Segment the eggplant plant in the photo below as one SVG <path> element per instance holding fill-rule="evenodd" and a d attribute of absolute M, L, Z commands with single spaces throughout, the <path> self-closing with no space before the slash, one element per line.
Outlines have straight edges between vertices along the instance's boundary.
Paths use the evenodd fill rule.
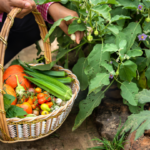
<path fill-rule="evenodd" d="M 150 101 L 150 25 L 150 0 L 60 0 L 52 0 L 58 2 L 60 2 L 68 8 L 77 11 L 80 18 L 68 16 L 60 19 L 52 25 L 45 39 L 50 38 L 52 43 L 56 37 L 59 44 L 58 54 L 56 60 L 52 65 L 53 65 L 66 56 L 72 51 L 76 50 L 76 55 L 78 56 L 78 60 L 72 69 L 79 79 L 81 90 L 86 90 L 88 87 L 88 93 L 86 99 L 82 100 L 79 105 L 79 112 L 76 118 L 73 130 L 77 129 L 88 116 L 90 116 L 95 108 L 100 105 L 106 91 L 114 82 L 117 82 L 120 89 L 124 104 L 128 105 L 130 111 L 134 114 L 130 116 L 123 131 L 129 131 L 132 127 L 132 131 L 138 129 L 138 135 L 136 135 L 136 139 L 140 137 L 144 131 L 149 128 L 149 120 L 150 118 L 149 111 L 144 111 L 144 105 Z M 69 21 L 67 20 L 74 19 L 73 23 L 69 25 L 68 31 L 71 35 L 78 31 L 84 31 L 84 37 L 81 42 L 81 43 L 72 48 L 69 46 L 75 42 L 63 32 L 59 27 L 60 23 L 64 20 Z M 42 4 L 52 1 L 50 0 L 34 0 L 38 4 Z M 87 55 L 82 51 L 86 44 L 88 55 Z M 68 59 L 65 59 L 65 67 L 68 67 Z M 146 118 L 142 116 L 146 114 Z"/>

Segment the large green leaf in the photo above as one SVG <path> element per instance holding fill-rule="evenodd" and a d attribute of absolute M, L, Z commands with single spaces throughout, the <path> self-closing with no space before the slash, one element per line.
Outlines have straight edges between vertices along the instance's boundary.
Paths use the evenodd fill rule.
<path fill-rule="evenodd" d="M 115 72 L 111 63 L 110 65 L 109 63 L 105 61 L 101 63 L 101 66 L 105 68 L 109 73 L 109 74 L 114 75 L 115 75 Z"/>
<path fill-rule="evenodd" d="M 103 52 L 115 52 L 119 50 L 117 46 L 114 44 L 105 44 L 103 50 Z"/>
<path fill-rule="evenodd" d="M 120 43 L 125 40 L 127 41 L 126 38 L 126 34 L 122 32 L 118 32 L 120 33 L 116 35 L 116 43 L 117 47 L 120 47 Z M 123 50 L 122 48 L 120 52 L 122 55 L 126 52 L 126 45 Z"/>
<path fill-rule="evenodd" d="M 74 20 L 72 24 L 70 24 L 68 29 L 68 33 L 71 34 L 75 33 L 77 31 L 82 31 L 86 30 L 86 27 L 84 23 L 83 22 L 79 23 L 81 24 L 77 23 L 77 20 Z"/>
<path fill-rule="evenodd" d="M 136 99 L 138 99 L 138 102 L 142 104 L 145 104 L 150 102 L 150 90 L 144 89 L 136 95 Z"/>
<path fill-rule="evenodd" d="M 150 33 L 150 22 L 148 22 L 144 21 L 143 25 L 142 25 L 144 33 L 146 34 Z"/>
<path fill-rule="evenodd" d="M 137 106 L 137 102 L 135 100 L 135 96 L 138 92 L 139 89 L 138 88 L 136 84 L 132 82 L 130 82 L 130 83 L 125 81 L 125 82 L 122 83 L 120 88 L 121 90 L 121 96 L 131 104 L 131 105 L 136 106 Z"/>
<path fill-rule="evenodd" d="M 74 130 L 78 128 L 87 117 L 91 115 L 94 109 L 94 108 L 98 107 L 101 102 L 102 98 L 104 98 L 104 94 L 101 90 L 100 92 L 96 93 L 98 94 L 92 93 L 89 95 L 88 95 L 86 99 L 81 101 L 79 105 L 79 109 L 80 109 L 78 114 L 75 120 L 75 122 L 74 126 L 72 130 Z"/>
<path fill-rule="evenodd" d="M 87 59 L 82 57 L 83 58 L 80 58 L 73 68 L 72 71 L 73 69 L 73 73 L 75 73 L 75 74 L 79 80 L 80 82 L 80 86 L 81 90 L 85 90 L 88 86 L 88 80 L 87 76 L 84 72 L 85 67 L 86 69 L 87 63 Z"/>
<path fill-rule="evenodd" d="M 115 22 L 119 20 L 126 19 L 131 19 L 131 17 L 122 15 L 115 15 L 111 20 L 111 22 Z"/>
<path fill-rule="evenodd" d="M 148 0 L 143 0 L 143 2 L 147 8 L 150 8 L 150 1 Z"/>
<path fill-rule="evenodd" d="M 95 79 L 94 77 L 91 81 L 90 79 L 89 88 L 89 94 L 93 92 L 99 88 L 100 87 L 102 87 L 102 85 L 108 85 L 110 83 L 109 78 L 109 74 L 107 73 L 97 73 Z"/>
<path fill-rule="evenodd" d="M 130 9 L 137 9 L 139 4 L 139 0 L 132 0 L 134 1 L 130 0 L 118 0 L 119 3 L 125 7 L 123 8 Z"/>
<path fill-rule="evenodd" d="M 116 19 L 114 18 L 117 18 L 114 16 L 118 16 L 118 14 L 121 16 L 127 16 L 128 14 L 128 10 L 126 9 L 122 9 L 122 7 L 116 7 L 118 8 L 113 8 L 111 11 L 112 18 Z M 125 23 L 126 20 L 124 19 L 122 19 L 115 22 L 118 24 L 118 25 L 123 27 Z M 128 15 L 128 17 L 129 17 L 129 16 Z M 127 19 L 127 21 L 128 21 L 128 20 Z"/>
<path fill-rule="evenodd" d="M 117 4 L 119 3 L 115 0 L 89 0 L 92 5 L 105 4 Z"/>
<path fill-rule="evenodd" d="M 15 97 L 11 95 L 7 94 L 4 94 L 3 98 L 4 100 L 4 107 L 6 112 L 11 106 L 11 104 L 15 99 Z M 6 93 L 5 89 L 4 90 Z"/>
<path fill-rule="evenodd" d="M 110 57 L 110 54 L 107 52 L 103 53 L 102 48 L 103 50 L 103 46 L 100 44 L 96 44 L 91 52 L 87 58 L 88 60 L 88 65 L 85 70 L 85 72 L 87 75 L 89 79 L 89 80 L 95 77 L 97 73 L 103 72 L 105 71 L 103 67 L 101 67 L 101 63 L 105 61 L 105 60 L 109 61 Z"/>
<path fill-rule="evenodd" d="M 26 111 L 23 110 L 23 108 L 18 107 L 14 105 L 11 105 L 8 110 L 7 109 L 6 116 L 7 118 L 20 117 L 26 115 L 27 115 Z"/>
<path fill-rule="evenodd" d="M 127 53 L 127 54 L 130 58 L 133 57 L 141 56 L 143 53 L 143 51 L 141 50 L 132 49 L 134 50 L 129 50 Z"/>
<path fill-rule="evenodd" d="M 135 62 L 136 63 L 138 67 L 138 71 L 141 72 L 146 68 L 147 64 L 147 58 L 143 57 L 136 57 Z"/>
<path fill-rule="evenodd" d="M 131 23 L 130 22 L 126 28 L 125 27 L 123 31 L 125 35 L 126 33 L 126 39 L 128 44 L 127 49 L 128 50 L 132 47 L 134 43 L 136 38 L 137 38 L 137 34 L 138 34 L 142 32 L 141 27 L 139 24 L 140 23 L 132 22 Z"/>
<path fill-rule="evenodd" d="M 110 25 L 106 28 L 109 30 L 114 34 L 115 34 L 115 35 L 119 33 L 119 29 L 114 25 Z"/>
<path fill-rule="evenodd" d="M 136 134 L 135 139 L 136 140 L 144 134 L 144 131 L 150 129 L 149 125 L 150 123 L 150 111 L 144 110 L 146 111 L 143 111 L 138 114 L 133 114 L 129 116 L 122 131 L 122 133 L 127 132 L 130 130 L 132 131 L 130 132 L 135 132 L 133 131 L 137 130 Z"/>
<path fill-rule="evenodd" d="M 53 43 L 56 38 L 63 37 L 64 32 L 62 31 L 60 27 L 56 27 L 54 31 L 52 33 L 50 37 L 50 42 Z"/>
<path fill-rule="evenodd" d="M 121 80 L 130 81 L 134 78 L 132 77 L 136 77 L 136 75 L 137 65 L 133 62 L 129 60 L 126 61 L 120 65 L 120 69 L 119 70 L 120 74 L 119 75 Z"/>
<path fill-rule="evenodd" d="M 150 89 L 150 66 L 148 66 L 147 71 L 146 69 L 145 75 L 147 79 L 147 84 Z"/>
<path fill-rule="evenodd" d="M 145 65 L 149 66 L 150 64 L 150 50 L 146 49 L 144 49 L 146 56 L 147 60 L 147 64 Z"/>
<path fill-rule="evenodd" d="M 105 19 L 110 20 L 110 13 L 109 13 L 111 9 L 108 5 L 97 5 L 99 6 L 95 6 L 90 9 L 93 11 L 99 15 L 100 15 L 105 18 Z"/>

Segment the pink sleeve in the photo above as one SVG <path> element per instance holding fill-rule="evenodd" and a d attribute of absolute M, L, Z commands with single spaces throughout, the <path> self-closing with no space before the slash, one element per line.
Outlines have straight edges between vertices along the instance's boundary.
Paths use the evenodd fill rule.
<path fill-rule="evenodd" d="M 49 16 L 48 14 L 48 10 L 51 4 L 55 3 L 54 2 L 50 2 L 42 5 L 37 5 L 37 8 L 40 13 L 41 11 L 41 14 L 44 20 L 51 24 L 55 23 L 54 22 Z"/>
<path fill-rule="evenodd" d="M 1 13 L 0 16 L 0 22 L 2 22 L 3 17 L 3 13 Z"/>

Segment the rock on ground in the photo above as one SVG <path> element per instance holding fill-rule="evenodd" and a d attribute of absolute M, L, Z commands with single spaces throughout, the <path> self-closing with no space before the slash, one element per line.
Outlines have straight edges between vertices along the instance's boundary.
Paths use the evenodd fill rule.
<path fill-rule="evenodd" d="M 130 114 L 129 110 L 127 105 L 124 105 L 122 99 L 120 95 L 120 92 L 116 85 L 112 85 L 108 91 L 106 93 L 106 98 L 103 99 L 99 107 L 97 108 L 96 117 L 95 121 L 96 121 L 98 131 L 101 137 L 103 137 L 109 140 L 112 140 L 117 132 L 118 126 L 119 128 L 120 118 L 121 120 L 121 126 L 124 124 L 127 119 L 127 118 Z"/>

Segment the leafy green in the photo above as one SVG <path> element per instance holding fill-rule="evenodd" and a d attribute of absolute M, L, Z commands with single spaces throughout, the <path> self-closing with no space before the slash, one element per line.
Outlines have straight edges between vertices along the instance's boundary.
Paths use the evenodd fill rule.
<path fill-rule="evenodd" d="M 4 106 L 6 113 L 6 117 L 9 118 L 18 117 L 23 116 L 27 114 L 23 109 L 23 108 L 18 107 L 14 105 L 11 105 L 11 104 L 15 99 L 15 97 L 8 94 L 4 94 Z"/>
<path fill-rule="evenodd" d="M 55 22 L 49 31 L 44 40 L 45 43 L 48 38 L 49 37 L 50 37 L 52 33 L 55 29 L 56 27 L 60 25 L 63 20 L 68 21 L 72 19 L 77 18 L 77 17 L 68 16 L 64 18 L 62 18 L 60 19 Z"/>
<path fill-rule="evenodd" d="M 105 44 L 103 50 L 105 52 L 115 52 L 119 50 L 117 46 L 114 44 Z"/>
<path fill-rule="evenodd" d="M 133 77 L 137 77 L 136 76 L 137 65 L 133 62 L 129 60 L 126 61 L 120 65 L 120 71 L 119 69 L 120 75 L 120 79 L 123 80 L 131 81 L 133 78 Z"/>
<path fill-rule="evenodd" d="M 119 20 L 126 19 L 131 19 L 131 17 L 127 16 L 119 15 L 115 15 L 111 20 L 111 22 L 115 22 Z"/>
<path fill-rule="evenodd" d="M 11 95 L 7 94 L 4 94 L 3 98 L 4 102 L 4 107 L 6 112 L 11 106 L 11 104 L 15 99 L 15 97 Z"/>
<path fill-rule="evenodd" d="M 130 82 L 130 83 L 125 81 L 125 82 L 122 83 L 120 88 L 121 90 L 121 96 L 131 104 L 131 105 L 136 106 L 137 106 L 137 102 L 135 100 L 135 96 L 138 92 L 139 89 L 138 88 L 136 84 L 132 82 Z"/>
<path fill-rule="evenodd" d="M 144 89 L 141 91 L 136 95 L 136 99 L 138 99 L 138 102 L 141 104 L 145 104 L 149 102 L 150 102 L 150 90 Z"/>
<path fill-rule="evenodd" d="M 148 111 L 144 110 L 146 111 L 142 111 L 138 114 L 133 114 L 129 116 L 122 131 L 122 135 L 124 132 L 129 132 L 127 131 L 131 130 L 131 133 L 135 131 L 136 129 L 137 131 L 136 130 L 135 140 L 136 140 L 143 135 L 143 134 L 145 130 L 149 130 L 150 128 L 149 129 L 150 117 L 150 111 Z"/>
<path fill-rule="evenodd" d="M 74 74 L 76 75 L 80 82 L 80 86 L 81 90 L 85 90 L 88 86 L 88 80 L 87 76 L 84 71 L 85 67 L 86 69 L 87 63 L 87 59 L 82 57 L 82 58 L 79 59 L 77 63 L 73 68 L 74 69 L 72 69 Z"/>
<path fill-rule="evenodd" d="M 127 53 L 128 56 L 131 57 L 135 57 L 140 56 L 144 53 L 140 50 L 139 50 L 133 49 L 135 50 L 129 50 Z"/>
<path fill-rule="evenodd" d="M 108 12 L 112 9 L 107 5 L 97 5 L 99 6 L 95 6 L 91 8 L 92 12 L 93 10 L 94 12 L 108 20 L 110 20 L 110 13 Z"/>
<path fill-rule="evenodd" d="M 17 117 L 21 117 L 25 115 L 27 115 L 27 114 L 23 109 L 23 108 L 18 107 L 14 105 L 11 105 L 7 111 L 6 113 L 6 117 L 9 118 Z"/>
<path fill-rule="evenodd" d="M 95 45 L 92 51 L 87 58 L 88 62 L 88 66 L 85 68 L 85 72 L 87 75 L 89 79 L 89 80 L 95 77 L 97 73 L 103 72 L 104 70 L 101 66 L 100 68 L 102 61 L 103 63 L 106 59 L 108 61 L 110 57 L 110 54 L 107 52 L 103 53 L 103 46 L 100 44 L 96 44 L 98 45 Z"/>
<path fill-rule="evenodd" d="M 105 85 L 108 85 L 110 83 L 109 78 L 109 74 L 105 73 L 97 73 L 95 79 L 94 77 L 91 81 L 90 79 L 89 88 L 89 94 L 95 91 L 97 88 L 102 87 Z"/>
<path fill-rule="evenodd" d="M 92 93 L 89 95 L 88 95 L 86 99 L 81 101 L 79 105 L 79 109 L 80 109 L 78 114 L 75 120 L 75 123 L 73 129 L 72 129 L 73 131 L 78 128 L 87 117 L 91 115 L 95 107 L 96 108 L 101 102 L 102 98 L 104 98 L 104 93 L 101 91 L 100 90 L 97 94 L 93 93 Z"/>
<path fill-rule="evenodd" d="M 75 33 L 77 31 L 82 31 L 86 30 L 86 27 L 84 23 L 83 22 L 79 23 L 81 24 L 77 23 L 77 20 L 74 20 L 72 24 L 70 24 L 68 29 L 68 33 L 71 34 Z"/>

